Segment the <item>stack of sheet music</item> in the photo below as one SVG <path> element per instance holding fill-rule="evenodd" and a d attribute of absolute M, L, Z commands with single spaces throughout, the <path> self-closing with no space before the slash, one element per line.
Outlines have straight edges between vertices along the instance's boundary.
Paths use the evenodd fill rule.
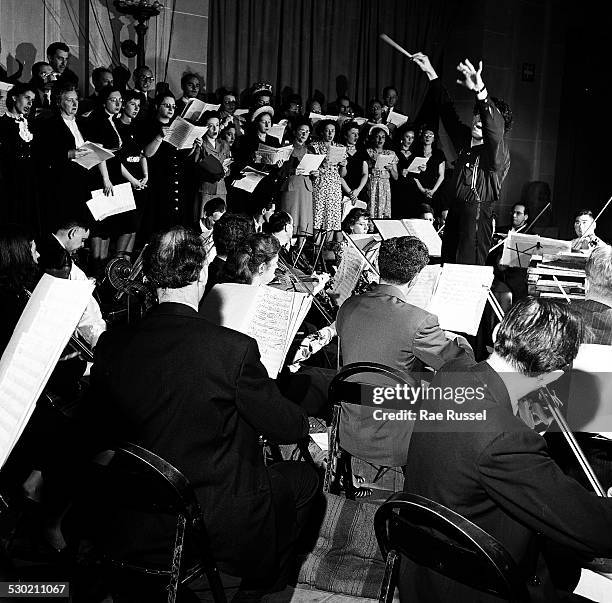
<path fill-rule="evenodd" d="M 550 255 L 546 254 L 542 256 L 533 255 L 528 270 L 528 291 L 530 295 L 566 299 L 585 299 L 585 268 L 587 256 L 577 253 L 559 253 Z"/>

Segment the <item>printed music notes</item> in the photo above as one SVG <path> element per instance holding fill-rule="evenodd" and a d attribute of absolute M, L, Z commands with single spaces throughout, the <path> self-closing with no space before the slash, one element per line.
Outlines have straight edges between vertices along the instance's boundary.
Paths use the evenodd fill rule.
<path fill-rule="evenodd" d="M 269 165 L 274 165 L 281 161 L 287 161 L 293 152 L 293 146 L 291 145 L 279 148 L 273 147 L 260 143 L 256 152 L 257 162 Z"/>
<path fill-rule="evenodd" d="M 306 153 L 302 159 L 296 169 L 296 175 L 308 175 L 313 171 L 318 170 L 321 164 L 325 159 L 325 155 L 313 154 Z"/>
<path fill-rule="evenodd" d="M 246 166 L 241 172 L 242 178 L 236 179 L 232 184 L 233 187 L 239 189 L 244 190 L 249 193 L 252 193 L 260 182 L 269 174 L 263 172 L 249 166 Z"/>
<path fill-rule="evenodd" d="M 281 290 L 266 286 L 255 286 L 231 283 L 224 283 L 214 287 L 201 303 L 200 311 L 210 321 L 246 334 L 257 340 L 262 362 L 271 378 L 276 378 L 281 369 L 287 353 L 299 326 L 303 321 L 313 301 L 307 294 Z"/>
<path fill-rule="evenodd" d="M 61 354 L 85 309 L 93 291 L 94 284 L 88 280 L 81 281 L 55 278 L 45 274 L 39 282 L 23 312 L 0 361 L 0 467 L 4 464 L 23 431 L 46 384 Z"/>
<path fill-rule="evenodd" d="M 196 122 L 199 120 L 206 111 L 218 111 L 220 107 L 220 104 L 210 104 L 194 98 L 187 103 L 181 115 L 182 119 L 190 120 Z"/>
<path fill-rule="evenodd" d="M 385 240 L 390 238 L 406 236 L 413 236 L 418 238 L 426 244 L 428 248 L 430 256 L 437 257 L 441 257 L 441 248 L 442 242 L 440 237 L 435 230 L 431 222 L 421 219 L 405 219 L 401 220 L 375 219 L 373 222 L 381 235 Z"/>
<path fill-rule="evenodd" d="M 164 140 L 179 150 L 190 149 L 192 148 L 195 140 L 204 136 L 208 130 L 208 126 L 195 126 L 185 119 L 181 117 L 177 117 L 168 128 Z"/>

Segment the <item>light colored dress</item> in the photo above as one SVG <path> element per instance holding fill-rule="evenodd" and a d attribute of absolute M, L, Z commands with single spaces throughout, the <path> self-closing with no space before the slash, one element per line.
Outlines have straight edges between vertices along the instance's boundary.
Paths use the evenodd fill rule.
<path fill-rule="evenodd" d="M 368 210 L 372 218 L 391 218 L 391 197 L 390 174 L 388 168 L 375 169 L 376 160 L 379 155 L 390 155 L 392 158 L 390 165 L 397 165 L 398 158 L 394 151 L 384 149 L 380 152 L 375 149 L 366 148 L 369 173 L 368 181 L 366 186 L 367 196 Z"/>
<path fill-rule="evenodd" d="M 342 195 L 341 180 L 338 165 L 330 165 L 326 158 L 319 168 L 319 176 L 314 183 L 313 192 L 314 228 L 329 231 L 339 231 L 341 228 L 342 206 Z M 312 152 L 318 154 L 327 154 L 327 145 L 323 142 L 316 142 L 312 144 Z M 333 146 L 344 146 L 333 143 L 332 143 Z"/>

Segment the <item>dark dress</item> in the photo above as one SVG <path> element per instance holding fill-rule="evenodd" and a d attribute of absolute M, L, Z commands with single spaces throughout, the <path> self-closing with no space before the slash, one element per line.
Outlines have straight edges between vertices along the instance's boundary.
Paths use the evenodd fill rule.
<path fill-rule="evenodd" d="M 18 120 L 6 114 L 0 117 L 0 223 L 18 223 L 36 232 L 40 229 L 38 210 L 36 203 L 34 187 L 35 178 L 33 178 L 35 171 L 32 153 L 33 134 L 28 128 L 28 123 L 25 118 Z"/>
<path fill-rule="evenodd" d="M 116 119 L 115 124 L 121 138 L 122 143 L 121 148 L 116 154 L 122 166 L 135 178 L 140 181 L 144 176 L 140 162 L 143 155 L 143 145 L 136 140 L 136 130 L 133 123 L 127 124 L 123 123 L 120 119 Z M 143 213 L 148 197 L 148 188 L 140 190 L 133 190 L 136 206 L 135 210 L 121 214 L 124 224 L 125 232 L 136 232 L 139 228 Z"/>
<path fill-rule="evenodd" d="M 432 149 L 432 154 L 429 158 L 426 165 L 426 169 L 417 175 L 411 175 L 416 178 L 425 189 L 429 189 L 433 188 L 437 181 L 439 176 L 439 167 L 441 163 L 445 163 L 446 159 L 444 152 L 439 149 Z M 431 199 L 428 198 L 417 189 L 416 188 L 418 203 L 424 203 L 433 204 Z"/>
<path fill-rule="evenodd" d="M 359 186 L 363 171 L 363 162 L 367 160 L 367 156 L 363 150 L 357 150 L 352 155 L 347 152 L 347 160 L 346 173 L 344 180 L 349 188 L 353 190 Z M 366 187 L 365 185 L 359 195 L 359 199 L 366 201 Z"/>
<path fill-rule="evenodd" d="M 413 162 L 415 157 L 412 152 L 407 158 L 402 151 L 398 149 L 397 153 L 398 159 L 397 171 L 398 169 L 398 180 L 391 182 L 392 194 L 392 217 L 399 219 L 415 217 L 419 200 L 420 194 L 414 181 L 415 174 L 408 172 L 405 178 L 402 174 L 404 169 L 408 169 Z"/>
<path fill-rule="evenodd" d="M 149 197 L 147 205 L 144 209 L 140 234 L 145 242 L 155 232 L 171 228 L 176 225 L 190 226 L 192 222 L 192 204 L 193 194 L 189 197 L 186 175 L 185 160 L 190 151 L 185 150 L 180 151 L 163 139 L 154 155 L 148 157 L 149 175 Z M 137 141 L 145 147 L 158 135 L 162 133 L 162 124 L 156 120 L 150 120 L 142 124 L 137 131 Z"/>
<path fill-rule="evenodd" d="M 117 154 L 122 144 L 121 138 L 117 130 L 113 127 L 109 114 L 103 109 L 98 109 L 84 123 L 83 133 L 89 141 L 96 143 L 116 154 L 113 158 L 106 160 L 106 165 L 110 181 L 114 186 L 126 182 L 121 172 L 121 163 Z M 108 238 L 132 231 L 125 229 L 123 214 L 119 214 L 95 223 L 92 229 L 91 236 L 95 237 Z M 96 166 L 89 171 L 89 184 L 92 191 L 103 188 L 103 182 L 99 167 Z"/>

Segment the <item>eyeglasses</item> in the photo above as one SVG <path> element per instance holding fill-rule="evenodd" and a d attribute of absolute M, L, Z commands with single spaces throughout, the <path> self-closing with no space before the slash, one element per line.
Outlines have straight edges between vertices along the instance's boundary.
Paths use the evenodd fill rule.
<path fill-rule="evenodd" d="M 152 76 L 141 76 L 139 79 L 146 81 L 153 81 L 156 79 Z"/>
<path fill-rule="evenodd" d="M 160 105 L 162 106 L 160 107 L 164 107 L 168 109 L 175 109 L 176 107 L 176 105 L 172 104 L 164 103 Z"/>
<path fill-rule="evenodd" d="M 123 102 L 123 98 L 109 98 L 108 101 L 115 103 L 121 103 Z"/>

